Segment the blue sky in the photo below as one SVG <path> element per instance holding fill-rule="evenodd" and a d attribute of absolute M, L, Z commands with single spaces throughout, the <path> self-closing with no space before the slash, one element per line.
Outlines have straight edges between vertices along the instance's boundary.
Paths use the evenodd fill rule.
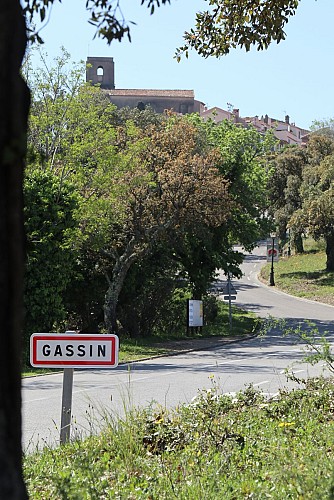
<path fill-rule="evenodd" d="M 278 45 L 273 45 L 265 52 L 237 50 L 219 59 L 203 59 L 194 52 L 190 53 L 189 58 L 177 63 L 173 57 L 176 47 L 182 45 L 182 33 L 194 26 L 195 12 L 208 8 L 205 0 L 171 0 L 171 5 L 160 6 L 151 17 L 147 8 L 140 6 L 140 0 L 121 0 L 124 17 L 137 23 L 132 29 L 132 41 L 114 42 L 109 47 L 103 39 L 94 38 L 95 29 L 87 23 L 88 15 L 85 9 L 86 0 L 62 0 L 61 4 L 56 3 L 53 7 L 47 24 L 40 33 L 45 42 L 44 47 L 50 60 L 60 54 L 60 47 L 64 46 L 75 62 L 86 60 L 87 56 L 109 56 L 114 58 L 116 88 L 193 89 L 196 98 L 209 107 L 217 106 L 227 110 L 227 102 L 240 109 L 240 116 L 268 115 L 277 119 L 283 119 L 286 114 L 300 127 L 308 128 L 315 119 L 334 118 L 334 28 L 334 0 L 302 0 L 295 17 L 290 20 L 286 28 L 287 39 Z M 33 58 L 35 67 L 39 65 L 38 55 Z"/>

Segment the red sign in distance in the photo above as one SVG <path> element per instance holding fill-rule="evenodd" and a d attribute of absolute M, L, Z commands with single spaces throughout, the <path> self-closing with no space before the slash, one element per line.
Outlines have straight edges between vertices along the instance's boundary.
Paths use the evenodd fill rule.
<path fill-rule="evenodd" d="M 30 362 L 33 367 L 48 368 L 115 368 L 118 364 L 119 339 L 116 335 L 110 334 L 68 334 L 46 333 L 34 333 L 30 338 Z"/>

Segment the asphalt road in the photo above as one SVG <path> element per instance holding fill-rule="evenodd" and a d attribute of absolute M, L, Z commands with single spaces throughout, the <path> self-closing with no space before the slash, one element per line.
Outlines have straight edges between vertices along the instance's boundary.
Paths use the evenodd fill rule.
<path fill-rule="evenodd" d="M 110 371 L 100 370 L 93 371 L 75 370 L 74 377 L 71 437 L 97 432 L 106 419 L 123 415 L 126 408 L 130 408 L 134 405 L 144 406 L 155 404 L 171 407 L 181 402 L 190 402 L 200 390 L 210 388 L 215 383 L 224 393 L 234 393 L 251 383 L 269 396 L 275 395 L 281 389 L 295 385 L 286 379 L 285 371 L 288 367 L 299 377 L 313 376 L 324 370 L 324 366 L 312 367 L 302 363 L 304 346 L 292 338 L 282 337 L 281 333 L 273 330 L 263 338 L 255 337 L 244 341 L 225 344 L 218 347 L 185 353 L 174 356 L 156 358 L 119 367 Z M 334 308 L 310 301 L 296 299 L 264 285 L 257 280 L 256 276 L 261 266 L 265 261 L 265 246 L 260 246 L 251 255 L 247 255 L 243 266 L 244 278 L 234 283 L 238 293 L 237 304 L 252 310 L 261 317 L 272 316 L 299 322 L 306 318 L 311 319 L 322 330 L 331 331 Z M 23 379 L 23 445 L 25 450 L 31 451 L 46 444 L 52 446 L 59 442 L 59 434 L 62 386 L 62 373 Z"/>
<path fill-rule="evenodd" d="M 238 293 L 236 303 L 245 309 L 253 311 L 257 315 L 263 318 L 270 316 L 277 318 L 284 318 L 294 320 L 303 320 L 306 318 L 311 320 L 319 326 L 320 330 L 327 330 L 333 324 L 334 316 L 334 307 L 317 302 L 293 297 L 285 293 L 281 292 L 274 287 L 270 287 L 260 282 L 257 277 L 261 268 L 266 262 L 266 245 L 263 241 L 251 254 L 246 254 L 244 262 L 242 266 L 243 276 L 241 280 L 233 280 L 233 284 Z M 222 273 L 218 276 L 223 282 L 226 278 Z M 240 247 L 236 249 L 242 251 Z"/>

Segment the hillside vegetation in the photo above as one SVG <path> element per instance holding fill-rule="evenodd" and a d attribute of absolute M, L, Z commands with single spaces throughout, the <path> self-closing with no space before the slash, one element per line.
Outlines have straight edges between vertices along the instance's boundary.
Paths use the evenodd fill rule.
<path fill-rule="evenodd" d="M 287 293 L 298 296 L 332 305 L 334 305 L 334 276 L 333 272 L 326 271 L 326 255 L 323 242 L 316 242 L 311 239 L 307 239 L 304 244 L 306 252 L 288 257 L 281 257 L 278 263 L 274 263 L 275 287 Z M 267 264 L 261 271 L 261 276 L 262 280 L 267 282 L 269 280 L 270 264 Z"/>

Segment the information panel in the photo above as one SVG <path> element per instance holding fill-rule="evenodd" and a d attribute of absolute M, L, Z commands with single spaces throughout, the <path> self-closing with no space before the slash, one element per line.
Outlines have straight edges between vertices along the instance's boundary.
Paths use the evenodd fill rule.
<path fill-rule="evenodd" d="M 188 302 L 188 322 L 189 320 L 188 326 L 191 327 L 202 327 L 203 325 L 203 301 L 201 300 L 196 300 L 190 299 Z"/>

